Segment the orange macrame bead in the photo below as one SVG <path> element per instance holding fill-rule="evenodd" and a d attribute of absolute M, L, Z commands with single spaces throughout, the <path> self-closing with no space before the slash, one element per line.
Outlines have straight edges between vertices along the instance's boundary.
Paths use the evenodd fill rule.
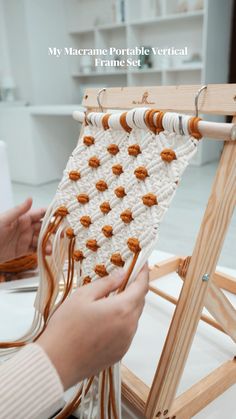
<path fill-rule="evenodd" d="M 90 217 L 85 215 L 86 216 L 82 216 L 80 219 L 80 223 L 86 228 L 87 228 L 89 227 L 91 223 L 91 219 Z"/>
<path fill-rule="evenodd" d="M 152 205 L 157 205 L 157 199 L 155 195 L 151 193 L 148 193 L 142 197 L 143 204 L 149 207 L 154 206 Z"/>
<path fill-rule="evenodd" d="M 130 250 L 135 253 L 139 252 L 141 249 L 139 242 L 140 241 L 136 238 L 130 238 L 127 240 L 127 244 Z"/>
<path fill-rule="evenodd" d="M 163 161 L 165 161 L 169 163 L 174 160 L 176 160 L 176 155 L 174 151 L 174 150 L 167 148 L 163 150 L 160 155 Z"/>
<path fill-rule="evenodd" d="M 80 179 L 81 177 L 80 173 L 78 171 L 72 170 L 74 171 L 70 171 L 69 174 L 69 179 L 73 181 L 76 181 Z"/>
<path fill-rule="evenodd" d="M 103 277 L 107 276 L 108 274 L 107 270 L 106 269 L 105 265 L 101 264 L 97 265 L 96 265 L 94 269 L 95 272 L 98 276 Z"/>
<path fill-rule="evenodd" d="M 148 173 L 146 168 L 143 166 L 139 166 L 141 167 L 136 168 L 134 172 L 135 176 L 140 180 L 145 180 L 146 177 L 148 177 Z"/>
<path fill-rule="evenodd" d="M 87 284 L 91 283 L 91 278 L 88 276 L 86 276 L 83 280 L 83 285 L 87 285 Z"/>
<path fill-rule="evenodd" d="M 54 216 L 59 216 L 57 215 L 64 217 L 69 213 L 66 207 L 60 206 L 62 207 L 60 207 L 54 212 Z"/>
<path fill-rule="evenodd" d="M 126 194 L 124 187 L 121 186 L 117 188 L 114 190 L 115 195 L 119 198 L 122 198 L 127 195 Z"/>
<path fill-rule="evenodd" d="M 89 239 L 86 243 L 86 247 L 90 250 L 94 251 L 95 253 L 98 250 L 99 246 L 97 243 L 96 239 Z"/>
<path fill-rule="evenodd" d="M 114 165 L 112 166 L 112 170 L 113 174 L 118 175 L 118 176 L 122 174 L 123 173 L 123 169 L 121 165 L 119 164 Z"/>
<path fill-rule="evenodd" d="M 100 165 L 100 160 L 95 156 L 93 157 L 91 157 L 88 162 L 88 165 L 92 168 L 98 168 Z"/>
<path fill-rule="evenodd" d="M 70 237 L 70 239 L 75 237 L 73 229 L 69 227 L 69 228 L 66 229 L 66 234 L 69 239 Z"/>
<path fill-rule="evenodd" d="M 102 213 L 107 214 L 111 211 L 111 208 L 109 202 L 104 202 L 100 205 L 100 209 Z"/>
<path fill-rule="evenodd" d="M 103 180 L 99 180 L 96 184 L 96 187 L 98 191 L 103 192 L 108 189 L 108 187 L 107 183 Z"/>
<path fill-rule="evenodd" d="M 80 250 L 75 250 L 73 254 L 73 257 L 75 261 L 80 262 L 85 258 L 82 251 Z"/>
<path fill-rule="evenodd" d="M 95 138 L 91 136 L 85 136 L 83 139 L 84 144 L 88 146 L 90 146 L 94 144 L 95 140 Z"/>
<path fill-rule="evenodd" d="M 81 193 L 83 194 L 79 194 L 77 197 L 78 202 L 84 205 L 85 204 L 89 202 L 89 196 L 87 194 Z"/>
<path fill-rule="evenodd" d="M 128 153 L 129 155 L 137 157 L 141 152 L 140 146 L 137 144 L 132 144 L 134 145 L 130 145 L 128 148 Z"/>
<path fill-rule="evenodd" d="M 105 236 L 106 237 L 108 238 L 112 237 L 113 233 L 113 229 L 112 226 L 108 225 L 106 225 L 102 227 L 102 231 Z"/>
<path fill-rule="evenodd" d="M 120 254 L 121 253 L 116 253 L 112 254 L 112 255 L 110 259 L 111 263 L 112 263 L 116 266 L 123 267 L 125 263 L 122 259 L 122 258 Z"/>
<path fill-rule="evenodd" d="M 125 224 L 129 224 L 133 219 L 132 212 L 128 209 L 127 209 L 121 213 L 120 216 L 120 217 Z"/>
<path fill-rule="evenodd" d="M 119 151 L 119 147 L 115 144 L 111 144 L 107 147 L 107 151 L 112 155 L 116 155 Z"/>

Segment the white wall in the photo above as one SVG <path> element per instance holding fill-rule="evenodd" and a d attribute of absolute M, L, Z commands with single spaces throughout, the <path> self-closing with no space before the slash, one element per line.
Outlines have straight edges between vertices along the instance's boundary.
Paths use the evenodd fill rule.
<path fill-rule="evenodd" d="M 25 0 L 28 37 L 29 47 L 30 61 L 32 77 L 33 95 L 34 103 L 39 104 L 62 104 L 71 102 L 71 97 L 72 81 L 70 75 L 68 57 L 64 57 L 58 58 L 48 55 L 48 47 L 56 47 L 63 48 L 70 45 L 67 28 L 65 23 L 64 8 L 63 0 L 42 0 L 38 1 L 34 0 Z"/>
<path fill-rule="evenodd" d="M 1 17 L 5 25 L 6 31 L 0 20 L 0 48 L 5 56 L 1 57 L 4 65 L 12 68 L 12 74 L 17 86 L 17 98 L 21 100 L 26 100 L 33 104 L 63 104 L 71 102 L 72 92 L 72 81 L 70 75 L 68 57 L 58 59 L 48 55 L 48 46 L 64 47 L 70 44 L 67 28 L 65 26 L 64 5 L 63 0 L 0 0 L 2 10 Z M 1 48 L 1 43 L 4 43 L 4 48 Z"/>
<path fill-rule="evenodd" d="M 31 92 L 31 75 L 29 57 L 29 50 L 27 30 L 25 18 L 25 9 L 23 0 L 2 0 L 6 28 L 6 32 L 8 44 L 8 48 L 10 64 L 12 71 L 12 75 L 15 81 L 17 89 L 16 93 L 18 99 L 30 101 L 32 97 Z"/>
<path fill-rule="evenodd" d="M 3 0 L 0 0 L 0 78 L 5 77 L 11 75 L 10 62 L 9 55 L 9 51 L 7 39 L 6 29 L 5 20 L 5 16 L 3 4 Z"/>

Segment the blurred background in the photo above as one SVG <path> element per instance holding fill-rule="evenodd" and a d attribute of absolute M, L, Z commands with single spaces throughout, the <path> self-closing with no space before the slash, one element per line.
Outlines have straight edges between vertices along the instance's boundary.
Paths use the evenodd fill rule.
<path fill-rule="evenodd" d="M 77 141 L 80 127 L 72 118 L 72 111 L 80 108 L 84 90 L 88 87 L 173 85 L 235 82 L 236 65 L 235 2 L 230 0 L 34 0 L 0 0 L 0 212 L 30 196 L 34 198 L 34 206 L 47 206 L 52 199 L 67 160 Z M 172 205 L 160 229 L 159 250 L 182 255 L 190 254 L 206 204 L 222 147 L 220 143 L 204 140 L 200 145 L 198 153 L 185 175 Z M 51 56 L 48 48 L 131 48 L 136 47 L 187 48 L 188 56 L 155 56 L 151 54 L 146 58 L 140 56 L 141 67 L 94 67 L 95 56 Z M 236 269 L 235 233 L 236 220 L 234 215 L 221 257 L 220 264 Z M 119 60 L 119 56 L 113 55 L 110 59 Z"/>

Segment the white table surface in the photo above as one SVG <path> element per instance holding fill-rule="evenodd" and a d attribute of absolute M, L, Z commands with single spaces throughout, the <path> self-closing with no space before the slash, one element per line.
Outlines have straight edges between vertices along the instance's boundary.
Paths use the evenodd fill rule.
<path fill-rule="evenodd" d="M 154 374 L 174 308 L 172 304 L 149 292 L 146 301 L 146 305 L 140 321 L 137 332 L 130 349 L 124 358 L 123 363 L 145 382 L 150 385 Z M 198 329 L 178 392 L 180 394 L 189 387 L 226 361 L 233 358 L 236 352 L 235 345 L 229 337 L 203 322 L 200 322 Z M 25 333 L 26 329 L 30 326 L 33 312 L 34 293 L 14 293 L 9 290 L 17 284 L 15 282 L 0 284 L 0 334 L 1 340 L 18 338 Z M 236 397 L 236 384 L 194 417 L 194 419 L 236 419 L 236 405 L 234 401 Z M 158 280 L 158 287 L 175 296 L 179 294 L 181 282 L 177 275 L 173 273 Z M 151 265 L 172 256 L 162 252 L 154 251 L 149 260 Z M 124 407 L 123 419 L 138 418 L 134 415 Z M 226 268 L 220 269 L 227 273 L 236 276 L 236 272 Z M 16 285 L 29 284 L 29 280 L 23 280 Z M 236 305 L 236 296 L 230 296 L 231 301 Z M 32 284 L 37 282 L 37 278 L 30 280 Z"/>

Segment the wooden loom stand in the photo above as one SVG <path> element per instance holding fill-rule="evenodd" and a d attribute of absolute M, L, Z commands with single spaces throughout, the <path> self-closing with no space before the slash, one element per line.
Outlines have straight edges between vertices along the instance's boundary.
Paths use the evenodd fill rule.
<path fill-rule="evenodd" d="M 149 289 L 177 306 L 176 307 L 152 384 L 150 388 L 124 366 L 122 366 L 122 393 L 124 398 L 135 407 L 140 414 L 149 419 L 155 418 L 164 419 L 189 419 L 196 414 L 236 382 L 236 360 L 232 359 L 223 364 L 182 394 L 176 398 L 176 393 L 200 318 L 228 335 L 236 342 L 236 311 L 229 301 L 222 292 L 221 288 L 236 294 L 236 279 L 215 271 L 226 233 L 236 202 L 236 141 L 229 141 L 225 143 L 206 210 L 200 228 L 194 249 L 178 300 L 151 285 Z M 139 106 L 146 106 L 166 111 L 195 113 L 194 102 L 194 96 L 201 86 L 181 86 L 140 87 L 108 88 L 100 97 L 104 109 L 128 109 Z M 199 109 L 202 114 L 233 115 L 233 122 L 236 123 L 236 84 L 207 85 L 207 89 L 199 98 Z M 177 270 L 182 260 L 179 256 L 159 264 L 150 269 L 150 281 Z M 97 94 L 99 89 L 86 89 L 82 104 L 90 110 L 97 109 Z M 201 314 L 204 307 L 210 312 L 214 319 Z"/>

